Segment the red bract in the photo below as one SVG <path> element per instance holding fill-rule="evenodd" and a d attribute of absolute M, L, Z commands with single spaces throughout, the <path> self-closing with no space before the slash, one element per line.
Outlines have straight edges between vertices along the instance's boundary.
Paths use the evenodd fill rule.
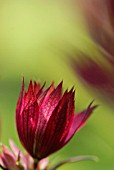
<path fill-rule="evenodd" d="M 73 87 L 70 91 L 66 90 L 64 94 L 62 96 L 62 82 L 55 88 L 53 82 L 50 86 L 50 87 L 45 90 L 44 91 L 44 86 L 40 87 L 40 84 L 34 82 L 34 85 L 31 80 L 28 89 L 28 91 L 25 91 L 24 82 L 24 80 L 23 80 L 21 92 L 18 101 L 16 111 L 16 121 L 17 129 L 19 136 L 21 142 L 25 148 L 33 158 L 35 158 L 39 160 L 46 157 L 52 153 L 55 152 L 63 147 L 72 137 L 84 124 L 96 106 L 91 106 L 91 104 L 89 105 L 87 109 L 80 113 L 76 115 L 74 115 L 74 96 L 75 90 L 74 92 Z"/>

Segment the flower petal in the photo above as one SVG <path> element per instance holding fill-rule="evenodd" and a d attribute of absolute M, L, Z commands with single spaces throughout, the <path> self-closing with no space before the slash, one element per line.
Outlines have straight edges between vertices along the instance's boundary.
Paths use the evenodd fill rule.
<path fill-rule="evenodd" d="M 67 92 L 67 90 L 64 94 L 63 98 L 60 101 L 58 105 L 51 116 L 47 125 L 42 143 L 40 150 L 41 155 L 39 156 L 43 157 L 43 153 L 45 156 L 50 154 L 54 152 L 55 152 L 57 146 L 60 140 L 62 139 L 69 129 L 71 125 L 72 120 L 74 115 L 74 92 Z"/>
<path fill-rule="evenodd" d="M 62 83 L 61 83 L 57 86 L 58 87 L 51 92 L 52 93 L 48 92 L 48 91 L 46 92 L 49 93 L 47 97 L 47 93 L 46 95 L 41 105 L 39 112 L 40 112 L 39 115 L 36 131 L 36 133 L 35 131 L 36 135 L 34 145 L 35 150 L 37 150 L 36 147 L 39 148 L 42 142 L 41 142 L 43 139 L 45 131 L 48 121 L 49 120 L 51 115 L 53 112 L 53 111 L 59 102 L 61 98 L 62 92 Z M 36 144 L 36 140 L 37 141 L 40 141 L 39 143 L 37 142 L 37 146 Z M 49 90 L 50 92 L 50 89 Z"/>
<path fill-rule="evenodd" d="M 9 140 L 9 143 L 11 148 L 13 152 L 17 159 L 20 154 L 20 161 L 24 168 L 24 170 L 27 170 L 27 161 L 25 156 L 15 144 L 12 140 Z"/>
<path fill-rule="evenodd" d="M 60 149 L 69 142 L 69 141 L 78 130 L 80 130 L 80 128 L 82 128 L 86 122 L 86 121 L 92 113 L 93 111 L 97 106 L 91 106 L 93 102 L 91 102 L 87 109 L 80 113 L 73 117 L 75 118 L 73 119 L 71 127 L 69 131 L 63 139 L 59 142 L 58 143 L 58 144 L 55 151 L 59 150 Z"/>
<path fill-rule="evenodd" d="M 9 170 L 13 170 L 11 169 L 15 170 L 18 170 L 18 168 L 16 164 L 16 157 L 14 157 L 14 156 L 10 150 L 6 147 L 3 145 L 2 147 L 3 153 L 4 154 L 0 155 L 1 156 L 1 160 L 3 164 L 3 166 L 4 166 Z"/>
<path fill-rule="evenodd" d="M 98 105 L 92 106 L 91 106 L 93 102 L 91 102 L 87 109 L 79 113 L 75 116 L 73 121 L 72 124 L 72 125 L 68 134 L 64 142 L 65 144 L 72 138 L 76 131 L 77 132 L 78 131 L 83 127 L 87 120 L 89 118 L 93 111 L 97 106 Z"/>
<path fill-rule="evenodd" d="M 22 105 L 23 106 L 22 102 L 25 92 L 24 85 L 25 87 L 24 83 L 24 79 L 23 77 L 21 90 L 20 95 L 17 103 L 16 112 L 18 116 L 21 109 Z"/>

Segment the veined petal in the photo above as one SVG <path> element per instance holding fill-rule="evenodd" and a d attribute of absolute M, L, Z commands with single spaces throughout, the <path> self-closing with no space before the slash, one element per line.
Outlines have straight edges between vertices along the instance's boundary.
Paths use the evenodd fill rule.
<path fill-rule="evenodd" d="M 49 96 L 55 89 L 53 81 L 52 83 L 49 88 L 48 88 L 44 91 L 42 91 L 42 90 L 45 85 L 45 83 L 42 87 L 40 92 L 39 90 L 39 93 L 37 95 L 37 99 L 39 106 L 44 102 L 44 100 L 48 99 Z"/>
<path fill-rule="evenodd" d="M 23 100 L 24 105 L 24 109 L 28 107 L 32 102 L 35 97 L 34 91 L 34 87 L 31 80 L 30 81 L 28 89 L 29 90 L 25 93 L 24 98 L 24 102 Z"/>
<path fill-rule="evenodd" d="M 34 143 L 34 147 L 37 153 L 38 148 L 37 150 L 38 147 L 39 149 L 42 142 L 44 135 L 46 127 L 47 127 L 48 121 L 50 118 L 52 114 L 54 109 L 55 109 L 61 98 L 62 92 L 62 83 L 60 83 L 57 87 L 56 89 L 52 90 L 51 94 L 50 92 L 46 92 L 49 93 L 47 98 L 47 94 L 46 93 L 46 97 L 43 101 L 40 107 L 39 113 L 39 117 L 36 130 L 35 134 L 36 134 L 35 140 Z M 37 142 L 37 145 L 36 142 L 37 141 L 39 140 L 39 143 Z"/>
<path fill-rule="evenodd" d="M 44 153 L 44 155 L 48 155 L 54 152 L 55 151 L 57 146 L 59 142 L 64 136 L 69 129 L 70 128 L 74 113 L 74 92 L 68 92 L 66 91 L 63 96 L 63 97 L 60 101 L 50 118 L 46 128 L 44 136 L 40 150 L 41 155 L 40 156 L 42 157 Z"/>
<path fill-rule="evenodd" d="M 15 116 L 19 115 L 19 113 L 23 105 L 23 99 L 25 92 L 24 85 L 25 87 L 24 83 L 24 79 L 23 77 L 22 84 L 21 91 L 19 96 L 16 108 L 16 111 L 17 115 Z"/>
<path fill-rule="evenodd" d="M 36 127 L 39 117 L 39 109 L 37 101 L 36 101 L 30 105 L 27 110 L 23 110 L 22 114 L 19 121 L 20 121 L 21 127 L 17 127 L 17 128 L 19 135 L 20 139 L 22 143 L 29 153 L 33 156 L 33 148 L 35 136 Z"/>
<path fill-rule="evenodd" d="M 55 151 L 59 150 L 60 149 L 68 143 L 75 133 L 83 127 L 87 120 L 89 118 L 93 111 L 97 106 L 91 106 L 93 102 L 91 102 L 87 109 L 78 114 L 74 116 L 74 118 L 72 122 L 71 129 L 70 127 L 69 131 L 63 139 L 59 142 L 58 141 L 58 145 L 56 147 Z"/>
<path fill-rule="evenodd" d="M 61 140 L 57 146 L 55 151 L 57 151 L 67 144 L 73 136 L 79 129 L 80 131 L 80 128 L 82 128 L 86 122 L 86 121 L 92 113 L 93 111 L 97 106 L 91 106 L 92 104 L 92 102 L 91 102 L 87 109 L 80 113 L 75 116 L 74 117 L 74 118 L 72 122 L 71 128 L 70 128 L 68 133 L 67 134 L 63 139 L 62 142 Z"/>
<path fill-rule="evenodd" d="M 83 127 L 87 120 L 89 118 L 93 111 L 97 106 L 98 105 L 92 106 L 91 106 L 93 102 L 91 102 L 87 109 L 79 113 L 75 116 L 73 121 L 72 124 L 72 125 L 68 134 L 64 142 L 65 145 L 71 138 L 72 138 L 76 131 L 77 132 L 78 131 Z"/>
<path fill-rule="evenodd" d="M 42 88 L 41 89 L 40 84 L 35 81 L 34 82 L 34 94 L 37 95 Z"/>

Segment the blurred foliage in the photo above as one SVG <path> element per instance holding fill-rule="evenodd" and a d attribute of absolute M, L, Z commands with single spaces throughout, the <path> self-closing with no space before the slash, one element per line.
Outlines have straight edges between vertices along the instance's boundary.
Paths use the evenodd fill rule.
<path fill-rule="evenodd" d="M 45 80 L 48 86 L 53 79 L 56 84 L 62 80 L 64 81 L 64 88 L 70 88 L 74 85 L 76 89 L 76 112 L 77 112 L 85 108 L 95 97 L 89 94 L 87 89 L 85 90 L 70 68 L 67 64 L 65 56 L 68 57 L 68 54 L 73 55 L 76 49 L 82 49 L 88 52 L 95 51 L 94 45 L 87 34 L 84 25 L 84 21 L 77 6 L 75 9 L 69 1 L 47 1 L 13 0 L 7 1 L 1 0 L 0 3 L 0 71 L 0 106 L 1 130 L 1 142 L 8 144 L 8 139 L 11 138 L 21 147 L 16 131 L 15 124 L 15 108 L 21 85 L 22 76 L 24 76 L 26 84 L 27 85 L 30 79 L 37 79 L 42 85 Z M 66 147 L 50 157 L 51 160 L 55 156 L 54 162 L 72 156 L 89 154 L 98 156 L 100 160 L 98 163 L 87 161 L 66 165 L 60 168 L 66 170 L 70 169 L 74 170 L 78 169 L 83 170 L 114 170 L 114 119 L 113 110 L 96 99 L 94 103 L 100 104 L 99 108 L 95 112 L 87 124 L 72 140 Z"/>

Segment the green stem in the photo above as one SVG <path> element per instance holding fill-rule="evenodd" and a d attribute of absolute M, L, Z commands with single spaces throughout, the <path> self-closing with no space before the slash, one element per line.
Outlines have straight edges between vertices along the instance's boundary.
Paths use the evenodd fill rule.
<path fill-rule="evenodd" d="M 39 163 L 38 159 L 34 159 L 34 170 L 36 170 L 36 169 L 38 165 L 38 161 Z"/>
<path fill-rule="evenodd" d="M 88 160 L 96 161 L 97 163 L 98 159 L 96 156 L 78 156 L 76 157 L 72 157 L 64 160 L 60 162 L 48 170 L 55 170 L 61 166 L 67 163 L 77 162 L 81 161 Z"/>

